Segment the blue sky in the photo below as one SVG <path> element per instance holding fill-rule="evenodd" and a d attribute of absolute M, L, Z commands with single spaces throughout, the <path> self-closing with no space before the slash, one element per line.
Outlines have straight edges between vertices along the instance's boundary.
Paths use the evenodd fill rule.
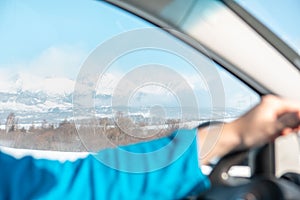
<path fill-rule="evenodd" d="M 118 12 L 102 2 L 79 0 L 74 1 L 72 0 L 56 0 L 46 1 L 28 0 L 24 1 L 14 0 L 0 0 L 0 42 L 1 46 L 0 51 L 0 66 L 10 65 L 12 67 L 16 65 L 20 66 L 25 63 L 29 63 L 38 58 L 42 52 L 44 52 L 51 48 L 56 48 L 76 51 L 76 47 L 83 54 L 87 54 L 95 48 L 99 44 L 113 35 L 126 30 L 146 26 L 145 24 L 135 18 L 131 18 L 121 12 Z"/>

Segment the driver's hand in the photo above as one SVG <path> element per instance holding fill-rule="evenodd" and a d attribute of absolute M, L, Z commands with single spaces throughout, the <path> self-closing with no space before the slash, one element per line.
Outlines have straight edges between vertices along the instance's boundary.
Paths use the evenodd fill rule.
<path fill-rule="evenodd" d="M 270 141 L 283 134 L 288 134 L 300 130 L 300 103 L 297 103 L 271 95 L 266 95 L 268 96 L 263 97 L 261 103 L 248 112 L 244 115 L 232 123 L 232 126 L 234 126 L 241 139 L 241 147 L 247 148 L 262 145 Z"/>
<path fill-rule="evenodd" d="M 260 103 L 238 119 L 230 123 L 222 125 L 217 125 L 223 127 L 215 130 L 215 132 L 207 129 L 199 129 L 198 134 L 198 149 L 200 149 L 199 158 L 202 164 L 207 164 L 211 158 L 223 156 L 233 150 L 243 149 L 260 146 L 273 140 L 277 137 L 283 134 L 288 134 L 300 130 L 300 103 L 294 102 L 271 95 L 264 96 Z"/>

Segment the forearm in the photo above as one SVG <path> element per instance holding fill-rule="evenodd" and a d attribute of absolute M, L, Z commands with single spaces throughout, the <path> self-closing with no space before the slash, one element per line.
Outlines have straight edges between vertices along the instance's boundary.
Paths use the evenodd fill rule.
<path fill-rule="evenodd" d="M 241 148 L 241 140 L 236 122 L 236 121 L 229 123 L 222 123 L 201 128 L 199 128 L 197 138 L 198 136 L 198 158 L 202 164 L 207 165 L 213 159 L 217 157 L 219 158 L 236 149 Z"/>

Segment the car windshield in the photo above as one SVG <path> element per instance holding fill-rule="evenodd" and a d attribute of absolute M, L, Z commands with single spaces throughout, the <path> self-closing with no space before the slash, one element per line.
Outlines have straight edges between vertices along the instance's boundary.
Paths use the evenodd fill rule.
<path fill-rule="evenodd" d="M 279 37 L 284 41 L 300 55 L 300 20 L 299 22 L 300 16 L 300 1 L 296 0 L 277 1 L 274 4 L 274 1 L 268 0 L 260 1 L 262 0 L 236 0 L 237 3 L 249 12 L 267 27 Z"/>

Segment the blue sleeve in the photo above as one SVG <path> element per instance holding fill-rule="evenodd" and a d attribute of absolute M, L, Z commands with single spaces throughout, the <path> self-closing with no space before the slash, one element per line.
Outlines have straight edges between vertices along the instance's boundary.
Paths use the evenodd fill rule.
<path fill-rule="evenodd" d="M 198 165 L 197 154 L 196 134 L 196 129 L 191 130 L 181 130 L 176 132 L 170 136 L 155 140 L 114 149 L 108 149 L 100 152 L 96 155 L 91 155 L 86 158 L 78 160 L 74 162 L 69 161 L 62 163 L 55 161 L 25 157 L 21 159 L 17 159 L 0 152 L 0 199 L 105 199 L 179 199 L 184 197 L 202 192 L 210 187 L 210 183 L 207 177 L 203 175 Z M 126 156 L 124 152 L 131 156 Z"/>

